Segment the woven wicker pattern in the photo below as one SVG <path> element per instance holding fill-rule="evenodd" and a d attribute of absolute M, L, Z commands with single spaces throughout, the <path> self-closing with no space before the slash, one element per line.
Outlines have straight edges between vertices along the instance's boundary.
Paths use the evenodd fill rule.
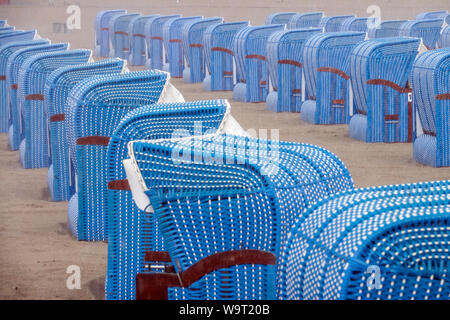
<path fill-rule="evenodd" d="M 446 10 L 443 10 L 439 11 L 433 11 L 421 13 L 416 16 L 415 20 L 434 19 L 444 18 L 447 17 L 448 13 Z"/>
<path fill-rule="evenodd" d="M 107 240 L 107 231 L 105 205 L 107 188 L 106 165 L 107 146 L 112 133 L 119 122 L 129 111 L 140 106 L 156 103 L 163 97 L 169 84 L 169 77 L 167 73 L 154 70 L 115 75 L 107 75 L 90 78 L 78 83 L 72 90 L 67 99 L 65 113 L 67 117 L 69 154 L 69 166 L 71 174 L 70 198 L 68 212 L 69 226 L 73 234 L 80 240 Z"/>
<path fill-rule="evenodd" d="M 349 18 L 353 18 L 355 16 L 351 15 L 344 15 L 340 16 L 323 16 L 319 24 L 319 28 L 323 28 L 324 33 L 325 32 L 336 32 L 341 31 L 341 29 L 343 22 Z"/>
<path fill-rule="evenodd" d="M 292 16 L 287 25 L 288 29 L 307 28 L 313 28 L 318 27 L 323 16 L 323 12 L 311 12 L 307 13 L 298 13 Z"/>
<path fill-rule="evenodd" d="M 162 104 L 143 107 L 132 111 L 120 122 L 113 134 L 108 149 L 108 182 L 119 181 L 127 178 L 122 163 L 127 156 L 127 145 L 131 140 L 146 139 L 152 140 L 176 138 L 180 135 L 201 135 L 207 133 L 211 134 L 222 131 L 230 113 L 229 106 L 226 100 L 214 100 L 210 101 L 199 101 L 171 104 Z M 108 299 L 135 299 L 135 278 L 137 273 L 149 271 L 145 266 L 155 264 L 149 261 L 144 261 L 145 251 L 162 251 L 164 247 L 156 222 L 153 218 L 149 220 L 143 217 L 143 212 L 137 208 L 133 201 L 130 190 L 119 190 L 111 188 L 108 191 L 108 225 L 109 229 L 108 246 L 108 266 L 106 295 Z"/>
<path fill-rule="evenodd" d="M 266 25 L 275 24 L 282 24 L 287 25 L 290 21 L 293 16 L 297 14 L 296 12 L 280 12 L 276 13 L 273 13 L 267 16 L 265 22 Z"/>
<path fill-rule="evenodd" d="M 413 153 L 413 157 L 417 162 L 435 167 L 450 166 L 450 131 L 449 127 L 450 117 L 449 111 L 450 101 L 449 97 L 450 91 L 450 48 L 444 48 L 429 51 L 422 54 L 418 57 L 414 63 L 411 79 L 413 87 L 414 102 L 419 118 L 422 130 L 417 132 L 418 134 L 414 142 Z"/>
<path fill-rule="evenodd" d="M 48 76 L 45 87 L 44 99 L 45 99 L 46 118 L 49 128 L 49 168 L 47 176 L 47 182 L 51 196 L 54 201 L 58 201 L 69 200 L 69 155 L 67 142 L 67 123 L 65 115 L 65 105 L 69 94 L 73 87 L 79 82 L 95 75 L 102 75 L 118 73 L 122 71 L 124 63 L 123 60 L 115 59 L 108 59 L 96 62 L 69 66 L 58 68 Z"/>
<path fill-rule="evenodd" d="M 350 62 L 350 54 L 357 44 L 361 43 L 365 37 L 365 33 L 357 32 L 330 32 L 326 33 L 313 35 L 304 44 L 303 52 L 304 70 L 307 91 L 309 95 L 306 99 L 301 108 L 301 119 L 314 124 L 341 124 L 349 122 L 351 105 L 353 102 L 351 95 L 349 76 Z"/>
<path fill-rule="evenodd" d="M 364 18 L 350 17 L 343 21 L 341 25 L 340 31 L 352 31 L 363 32 L 367 32 L 368 26 L 369 18 Z"/>
<path fill-rule="evenodd" d="M 279 31 L 273 33 L 267 41 L 267 57 L 270 80 L 270 92 L 266 98 L 267 108 L 272 111 L 277 112 L 299 112 L 303 101 L 303 95 L 305 90 L 303 80 L 303 43 L 312 35 L 322 31 L 318 28 L 308 28 L 310 29 Z M 306 91 L 306 96 L 310 96 Z"/>
<path fill-rule="evenodd" d="M 277 31 L 281 31 L 285 29 L 285 25 L 272 25 L 249 27 L 242 29 L 236 33 L 233 42 L 233 50 L 235 58 L 237 77 L 237 83 L 233 90 L 233 99 L 238 101 L 249 102 L 265 102 L 269 89 L 269 75 L 266 52 L 267 46 L 267 41 L 271 34 Z"/>
<path fill-rule="evenodd" d="M 352 118 L 349 125 L 349 137 L 367 142 L 412 142 L 413 126 L 413 118 L 412 103 L 408 100 L 411 90 L 406 85 L 415 58 L 418 52 L 420 41 L 416 38 L 380 38 L 365 41 L 356 47 L 351 54 L 350 63 L 350 75 L 354 96 L 356 113 Z"/>
<path fill-rule="evenodd" d="M 126 10 L 122 10 L 118 9 L 119 10 L 111 10 L 101 11 L 96 15 L 95 20 L 95 31 L 94 54 L 96 56 L 105 57 L 109 57 L 110 47 L 110 20 L 117 15 L 121 15 L 126 14 Z"/>
<path fill-rule="evenodd" d="M 235 84 L 235 71 L 233 48 L 233 41 L 234 37 L 238 31 L 248 26 L 248 22 L 232 22 L 230 23 L 223 23 L 209 26 L 204 33 L 204 48 L 205 60 L 207 68 L 206 76 L 203 82 L 203 89 L 214 91 L 216 90 L 225 91 L 231 91 Z"/>
<path fill-rule="evenodd" d="M 353 188 L 353 183 L 348 171 L 338 158 L 326 150 L 312 145 L 222 135 L 201 139 L 187 139 L 175 141 L 134 141 L 129 144 L 130 154 L 138 169 L 146 194 L 150 197 L 165 245 L 177 270 L 183 270 L 199 260 L 214 253 L 242 249 L 258 249 L 272 252 L 278 256 L 285 246 L 289 230 L 305 207 L 321 198 L 333 193 Z M 172 290 L 170 298 L 209 299 L 275 299 L 275 285 L 280 291 L 284 285 L 278 278 L 283 264 L 278 260 L 277 273 L 269 266 L 240 266 L 214 272 L 204 277 L 187 290 Z"/>
<path fill-rule="evenodd" d="M 22 65 L 19 70 L 18 79 L 18 107 L 21 111 L 24 122 L 23 131 L 23 138 L 21 142 L 20 153 L 20 162 L 24 168 L 40 168 L 48 166 L 48 158 L 49 154 L 48 141 L 48 128 L 45 111 L 44 100 L 44 92 L 46 79 L 53 71 L 61 67 L 69 65 L 74 65 L 87 62 L 91 56 L 91 50 L 80 49 L 79 50 L 61 51 L 40 53 L 28 58 Z"/>
<path fill-rule="evenodd" d="M 11 127 L 8 133 L 9 135 L 8 139 L 12 150 L 18 150 L 21 142 L 24 137 L 24 121 L 21 110 L 18 103 L 18 83 L 19 71 L 22 65 L 27 58 L 43 52 L 50 52 L 66 50 L 68 48 L 68 44 L 48 44 L 48 41 L 45 41 L 46 45 L 36 41 L 31 43 L 25 48 L 15 51 L 8 59 L 6 75 L 7 79 L 7 86 L 10 88 L 9 93 L 9 97 L 11 114 Z"/>
<path fill-rule="evenodd" d="M 332 196 L 317 203 L 305 211 L 292 230 L 284 255 L 285 271 L 283 278 L 287 285 L 286 293 L 282 298 L 297 299 L 450 299 L 449 274 L 449 259 L 450 233 L 449 222 L 450 206 L 449 181 L 442 181 L 358 189 Z"/>
<path fill-rule="evenodd" d="M 428 19 L 412 21 L 405 22 L 401 27 L 399 34 L 399 36 L 417 37 L 422 39 L 423 43 L 428 49 L 432 49 L 436 48 L 437 41 L 438 41 L 443 23 L 442 17 L 437 19 Z"/>
<path fill-rule="evenodd" d="M 374 24 L 366 31 L 368 31 L 368 35 L 370 39 L 379 38 L 384 38 L 395 37 L 399 36 L 401 28 L 402 25 L 408 21 L 409 20 L 389 20 L 385 21 L 382 21 L 378 24 Z"/>
<path fill-rule="evenodd" d="M 222 24 L 223 18 L 219 17 L 213 17 L 189 22 L 184 25 L 182 31 L 182 39 L 183 51 L 187 65 L 183 72 L 183 81 L 191 83 L 195 83 L 202 82 L 206 75 L 206 57 L 203 37 L 206 29 L 212 25 Z"/>
<path fill-rule="evenodd" d="M 128 33 L 130 38 L 130 54 L 128 60 L 131 66 L 140 66 L 145 65 L 147 54 L 147 50 L 145 38 L 145 24 L 153 19 L 159 15 L 147 15 L 145 16 L 138 16 L 131 20 Z"/>
<path fill-rule="evenodd" d="M 442 30 L 439 40 L 438 44 L 440 48 L 449 48 L 450 46 L 450 25 L 449 25 Z"/>

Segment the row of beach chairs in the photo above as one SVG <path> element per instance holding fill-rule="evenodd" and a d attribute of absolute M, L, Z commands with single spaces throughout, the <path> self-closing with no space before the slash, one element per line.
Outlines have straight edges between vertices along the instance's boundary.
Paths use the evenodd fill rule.
<path fill-rule="evenodd" d="M 78 240 L 108 241 L 108 264 L 105 289 L 107 299 L 446 299 L 450 297 L 448 253 L 450 198 L 447 181 L 355 189 L 350 173 L 343 162 L 328 150 L 313 145 L 249 137 L 232 115 L 227 100 L 186 101 L 171 84 L 169 73 L 159 70 L 129 72 L 122 57 L 93 62 L 90 50 L 69 50 L 68 44 L 51 44 L 32 31 L 27 39 L 0 37 L 0 65 L 4 73 L 1 106 L 8 125 L 10 146 L 14 150 L 20 149 L 20 161 L 25 168 L 48 167 L 47 183 L 54 201 L 68 201 L 68 226 Z M 420 90 L 429 93 L 431 84 L 423 81 L 446 61 L 445 49 L 427 51 L 439 55 L 425 60 L 412 81 L 420 84 Z M 213 34 L 215 25 L 211 23 L 206 30 Z M 366 279 L 378 274 L 373 283 Z M 275 33 L 283 29 L 275 24 Z M 441 61 L 430 66 L 427 61 Z"/>

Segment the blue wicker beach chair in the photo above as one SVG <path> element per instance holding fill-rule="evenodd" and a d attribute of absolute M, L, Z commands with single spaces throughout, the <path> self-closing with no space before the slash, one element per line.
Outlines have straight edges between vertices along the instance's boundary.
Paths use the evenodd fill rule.
<path fill-rule="evenodd" d="M 107 146 L 114 129 L 127 112 L 140 106 L 167 101 L 184 101 L 181 95 L 170 83 L 168 74 L 161 71 L 153 70 L 114 75 L 106 75 L 89 78 L 78 83 L 72 90 L 67 99 L 66 107 L 64 112 L 67 117 L 68 130 L 67 135 L 69 148 L 70 196 L 68 211 L 68 222 L 70 230 L 78 240 L 98 241 L 107 239 L 106 213 L 104 207 L 107 191 L 106 158 Z"/>
<path fill-rule="evenodd" d="M 126 10 L 117 9 L 119 10 L 110 10 L 102 11 L 97 14 L 95 18 L 95 34 L 94 55 L 102 57 L 109 57 L 110 49 L 110 20 L 117 15 L 121 15 L 126 14 Z"/>
<path fill-rule="evenodd" d="M 349 137 L 367 142 L 412 142 L 413 136 L 413 115 L 412 104 L 409 98 L 412 89 L 406 87 L 413 63 L 418 51 L 420 40 L 416 38 L 381 38 L 366 41 L 355 48 L 350 57 L 350 75 L 354 96 L 356 112 L 351 119 L 349 126 Z"/>
<path fill-rule="evenodd" d="M 8 132 L 9 126 L 9 114 L 8 95 L 9 87 L 7 86 L 6 75 L 6 71 L 8 59 L 11 54 L 15 51 L 19 49 L 24 47 L 24 43 L 30 43 L 34 37 L 35 31 L 31 31 L 26 33 L 14 36 L 7 40 L 0 36 L 0 132 Z"/>
<path fill-rule="evenodd" d="M 144 16 L 138 16 L 133 19 L 130 23 L 130 28 L 129 32 L 130 38 L 130 54 L 128 60 L 131 66 L 140 66 L 145 65 L 147 53 L 146 43 L 145 36 L 145 24 L 150 21 L 151 21 L 159 15 L 146 15 Z"/>
<path fill-rule="evenodd" d="M 298 13 L 291 17 L 287 26 L 289 29 L 306 28 L 316 28 L 318 27 L 323 16 L 323 12 L 311 12 L 307 13 Z"/>
<path fill-rule="evenodd" d="M 215 90 L 226 91 L 230 91 L 233 89 L 235 82 L 235 74 L 234 70 L 235 68 L 233 56 L 233 41 L 234 37 L 238 31 L 248 26 L 248 22 L 244 21 L 245 22 L 235 22 L 218 24 L 209 26 L 205 31 L 204 36 L 204 51 L 207 70 L 205 78 L 203 81 L 203 86 L 206 90 L 217 91 Z"/>
<path fill-rule="evenodd" d="M 449 48 L 450 46 L 450 25 L 449 25 L 442 30 L 441 33 L 438 43 L 439 48 Z"/>
<path fill-rule="evenodd" d="M 244 102 L 264 102 L 269 92 L 269 73 L 267 63 L 266 51 L 267 47 L 267 41 L 271 34 L 285 29 L 285 25 L 271 25 L 248 27 L 243 29 L 235 35 L 233 42 L 233 50 L 235 57 L 237 72 L 237 77 L 238 81 L 233 90 L 233 99 Z"/>
<path fill-rule="evenodd" d="M 323 16 L 319 24 L 319 28 L 323 28 L 324 33 L 325 32 L 336 32 L 341 31 L 341 29 L 343 22 L 349 18 L 353 18 L 355 16 L 351 15 L 344 15 L 340 16 Z"/>
<path fill-rule="evenodd" d="M 421 129 L 417 130 L 418 137 L 415 138 L 413 149 L 413 156 L 416 161 L 423 164 L 435 167 L 441 167 L 450 166 L 450 67 L 450 48 L 444 48 L 429 51 L 422 54 L 418 57 L 414 63 L 411 79 L 413 90 L 414 104 L 419 117 Z"/>
<path fill-rule="evenodd" d="M 424 44 L 428 50 L 436 48 L 437 41 L 438 41 L 443 23 L 444 22 L 442 18 L 438 19 L 430 19 L 411 21 L 404 23 L 401 27 L 400 31 L 399 36 L 403 36 L 416 37 L 421 38 Z"/>
<path fill-rule="evenodd" d="M 351 17 L 346 19 L 342 22 L 340 31 L 350 31 L 363 32 L 367 32 L 368 26 L 370 22 L 369 18 L 368 18 Z"/>
<path fill-rule="evenodd" d="M 212 17 L 194 21 L 185 24 L 182 30 L 182 39 L 183 51 L 187 63 L 183 72 L 183 81 L 190 83 L 195 83 L 202 82 L 206 75 L 206 61 L 203 37 L 205 31 L 209 26 L 221 24 L 224 18 L 216 17 Z"/>
<path fill-rule="evenodd" d="M 117 15 L 111 18 L 109 23 L 110 37 L 110 48 L 109 57 L 116 57 L 121 58 L 127 60 L 130 55 L 130 51 L 131 37 L 129 33 L 130 28 L 130 24 L 132 20 L 140 16 L 140 14 L 127 14 Z"/>
<path fill-rule="evenodd" d="M 401 26 L 405 23 L 409 21 L 407 20 L 388 20 L 386 21 L 382 21 L 378 24 L 374 24 L 370 27 L 368 28 L 367 33 L 368 31 L 368 36 L 370 39 L 396 37 L 400 35 Z"/>
<path fill-rule="evenodd" d="M 80 49 L 76 50 L 39 53 L 25 60 L 19 71 L 18 82 L 18 107 L 21 112 L 21 116 L 23 120 L 19 158 L 22 165 L 25 169 L 48 167 L 48 162 L 49 151 L 48 144 L 48 128 L 45 111 L 44 98 L 45 83 L 48 76 L 55 70 L 64 66 L 85 63 L 91 58 L 91 51 L 86 49 Z"/>
<path fill-rule="evenodd" d="M 170 52 L 169 52 L 171 47 L 170 36 L 170 31 L 172 24 L 172 23 L 176 22 L 180 19 L 183 19 L 180 17 L 176 17 L 169 19 L 163 24 L 162 29 L 162 34 L 164 50 L 163 49 L 164 55 L 164 61 L 162 69 L 163 71 L 170 72 L 170 63 L 171 65 L 170 56 Z"/>
<path fill-rule="evenodd" d="M 153 19 L 152 19 L 151 23 L 146 23 L 146 37 L 147 45 L 149 48 L 149 54 L 146 66 L 151 69 L 163 70 L 164 64 L 166 64 L 166 55 L 163 41 L 163 27 L 166 22 L 173 19 L 181 17 L 181 15 L 169 15 L 165 16 L 159 16 Z"/>
<path fill-rule="evenodd" d="M 22 41 L 27 41 L 32 40 L 35 38 L 36 34 L 36 30 L 30 30 L 24 31 L 20 30 L 16 30 L 16 31 L 8 33 L 2 34 L 0 34 L 0 47 L 6 44 L 11 42 Z"/>
<path fill-rule="evenodd" d="M 0 27 L 5 27 L 3 26 L 7 25 L 7 20 L 0 20 Z"/>
<path fill-rule="evenodd" d="M 301 108 L 301 119 L 314 124 L 341 124 L 348 123 L 350 119 L 350 113 L 353 107 L 353 100 L 349 72 L 350 55 L 355 46 L 363 41 L 365 37 L 365 33 L 357 32 L 330 32 L 311 36 L 304 44 L 303 53 L 304 72 L 306 83 L 306 89 L 309 95 Z"/>
<path fill-rule="evenodd" d="M 286 25 L 290 22 L 291 18 L 297 14 L 296 12 L 281 12 L 277 13 L 273 13 L 267 16 L 265 22 L 266 25 L 275 24 L 282 24 Z"/>
<path fill-rule="evenodd" d="M 9 137 L 8 138 L 9 143 L 12 150 L 18 150 L 22 139 L 21 135 L 23 130 L 23 121 L 21 110 L 19 109 L 18 98 L 18 85 L 19 71 L 26 59 L 34 55 L 44 52 L 66 51 L 69 45 L 65 43 L 57 44 L 51 44 L 45 39 L 43 44 L 39 41 L 34 42 L 30 42 L 30 45 L 11 54 L 8 60 L 6 73 L 7 81 L 7 87 L 10 88 L 9 93 L 10 118 L 11 124 L 8 133 Z"/>
<path fill-rule="evenodd" d="M 3 27 L 0 27 L 0 34 L 6 34 L 11 33 L 15 31 L 15 27 L 13 26 L 7 26 Z"/>
<path fill-rule="evenodd" d="M 62 201 L 69 200 L 69 158 L 67 134 L 67 124 L 64 111 L 67 98 L 72 88 L 79 82 L 95 75 L 103 75 L 123 72 L 124 61 L 119 59 L 108 59 L 101 61 L 83 64 L 74 65 L 58 68 L 48 76 L 45 87 L 44 96 L 44 100 L 46 112 L 46 119 L 49 129 L 48 137 L 49 141 L 49 167 L 47 177 L 47 182 L 51 197 L 55 201 Z"/>
<path fill-rule="evenodd" d="M 270 79 L 270 92 L 267 97 L 266 101 L 268 109 L 275 112 L 300 112 L 300 108 L 304 100 L 302 95 L 305 91 L 305 84 L 303 80 L 303 44 L 312 35 L 322 31 L 318 28 L 299 29 L 275 32 L 269 38 L 267 42 L 267 57 Z M 305 96 L 309 96 L 306 92 Z"/>
<path fill-rule="evenodd" d="M 113 133 L 108 148 L 107 164 L 108 184 L 108 261 L 108 268 L 106 286 L 106 299 L 135 299 L 135 279 L 137 274 L 152 269 L 145 267 L 152 265 L 153 270 L 163 262 L 166 264 L 171 262 L 158 259 L 154 261 L 146 260 L 146 252 L 153 251 L 156 257 L 157 252 L 167 255 L 164 251 L 164 245 L 153 216 L 151 220 L 147 220 L 143 216 L 149 209 L 145 199 L 136 198 L 137 207 L 133 200 L 122 162 L 127 156 L 127 143 L 133 140 L 144 139 L 154 140 L 161 139 L 171 139 L 183 136 L 224 133 L 243 134 L 243 130 L 232 117 L 230 113 L 230 106 L 226 100 L 213 100 L 182 103 L 151 105 L 133 110 L 122 120 Z"/>
<path fill-rule="evenodd" d="M 185 25 L 194 21 L 198 21 L 202 19 L 202 16 L 193 16 L 189 17 L 184 17 L 173 19 L 170 24 L 165 24 L 163 34 L 164 38 L 167 48 L 167 57 L 169 62 L 169 70 L 171 77 L 178 78 L 182 78 L 185 65 L 185 58 L 183 50 L 182 39 L 182 30 Z"/>
<path fill-rule="evenodd" d="M 147 195 L 155 212 L 145 214 L 146 219 L 155 219 L 174 268 L 173 273 L 140 273 L 137 277 L 137 298 L 202 299 L 275 299 L 277 286 L 281 286 L 277 275 L 281 274 L 279 254 L 285 246 L 290 228 L 301 215 L 304 208 L 321 198 L 333 193 L 353 188 L 353 183 L 347 170 L 340 160 L 328 151 L 312 145 L 258 139 L 239 136 L 222 135 L 211 137 L 155 141 L 133 141 L 129 143 L 130 159 L 125 163 L 128 178 L 133 194 Z M 264 263 L 253 260 L 257 255 L 273 257 Z M 159 288 L 151 285 L 161 283 Z M 241 257 L 233 262 L 232 258 Z"/>
<path fill-rule="evenodd" d="M 446 18 L 448 14 L 449 13 L 445 10 L 440 10 L 442 11 L 437 11 L 425 12 L 421 13 L 416 16 L 415 20 L 436 19 L 439 19 Z"/>
<path fill-rule="evenodd" d="M 286 293 L 281 297 L 286 299 L 379 300 L 419 300 L 448 299 L 450 295 L 449 275 L 450 219 L 450 181 L 441 181 L 399 185 L 393 185 L 353 190 L 332 196 L 313 205 L 304 212 L 291 231 L 291 235 L 283 255 L 284 271 L 282 277 L 286 285 Z"/>

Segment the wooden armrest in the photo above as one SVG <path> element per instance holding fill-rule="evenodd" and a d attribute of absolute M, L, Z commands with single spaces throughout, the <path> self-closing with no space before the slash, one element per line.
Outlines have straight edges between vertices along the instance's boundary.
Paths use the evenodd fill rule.
<path fill-rule="evenodd" d="M 206 275 L 217 270 L 237 265 L 249 264 L 268 265 L 276 265 L 276 256 L 272 253 L 259 250 L 233 250 L 214 254 L 203 259 L 194 264 L 184 271 L 179 274 L 173 273 L 156 273 L 138 274 L 136 278 L 136 299 L 141 300 L 155 300 L 168 299 L 167 291 L 169 287 L 188 287 Z M 146 259 L 147 261 L 147 252 Z"/>

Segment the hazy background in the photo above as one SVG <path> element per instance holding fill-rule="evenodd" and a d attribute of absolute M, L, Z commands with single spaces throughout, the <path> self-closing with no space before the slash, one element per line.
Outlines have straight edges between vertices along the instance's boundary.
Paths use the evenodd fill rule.
<path fill-rule="evenodd" d="M 323 0 L 130 0 L 126 1 L 121 0 L 11 0 L 9 5 L 0 5 L 0 18 L 7 18 L 10 25 L 14 25 L 18 28 L 25 29 L 38 28 L 39 34 L 50 39 L 54 42 L 67 41 L 71 42 L 71 48 L 92 48 L 94 39 L 93 27 L 95 14 L 100 10 L 124 8 L 131 12 L 138 12 L 142 14 L 183 14 L 183 16 L 196 15 L 223 17 L 227 21 L 250 20 L 252 25 L 263 24 L 267 15 L 273 12 L 288 11 L 300 12 L 321 11 L 328 16 L 346 14 L 354 14 L 360 17 L 371 16 L 367 12 L 367 8 L 372 5 L 379 6 L 382 20 L 397 19 L 413 19 L 419 12 L 450 9 L 450 0 L 358 0 L 341 0 L 337 1 Z M 73 30 L 69 33 L 64 32 L 63 27 L 58 33 L 58 24 L 64 25 L 69 15 L 65 10 L 72 4 L 78 5 L 81 10 L 81 29 Z"/>

